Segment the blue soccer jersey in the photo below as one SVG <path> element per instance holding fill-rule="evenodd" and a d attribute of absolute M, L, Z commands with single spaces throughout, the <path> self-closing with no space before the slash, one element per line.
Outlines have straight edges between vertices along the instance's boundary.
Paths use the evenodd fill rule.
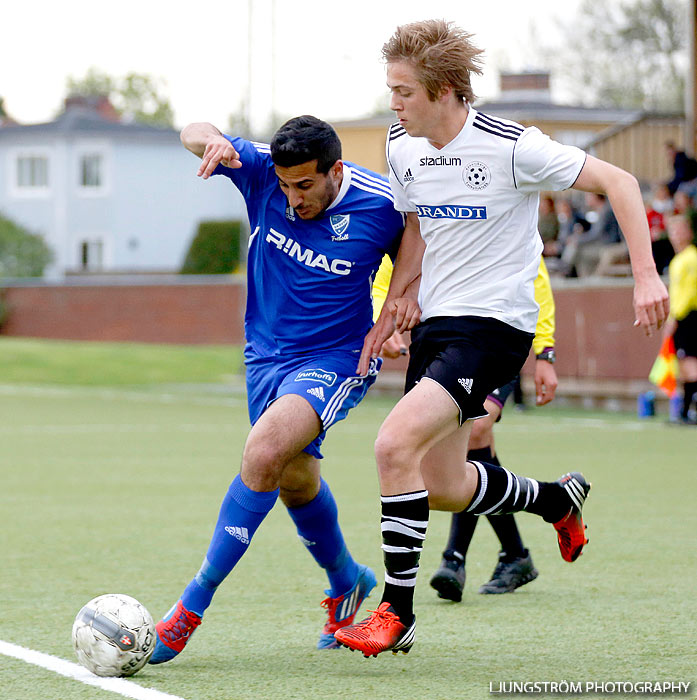
<path fill-rule="evenodd" d="M 278 183 L 268 145 L 226 136 L 239 154 L 242 168 L 230 169 L 219 164 L 214 173 L 228 176 L 244 196 L 251 228 L 248 258 L 248 294 L 245 321 L 247 351 L 262 358 L 329 349 L 359 349 L 372 323 L 371 289 L 373 277 L 385 252 L 396 255 L 403 227 L 403 216 L 394 209 L 390 188 L 385 178 L 353 164 L 344 162 L 342 185 L 336 199 L 318 219 L 304 220 L 295 215 Z"/>

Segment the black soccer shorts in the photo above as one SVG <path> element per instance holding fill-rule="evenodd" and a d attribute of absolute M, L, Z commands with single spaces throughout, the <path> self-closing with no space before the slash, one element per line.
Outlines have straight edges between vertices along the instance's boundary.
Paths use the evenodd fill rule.
<path fill-rule="evenodd" d="M 682 320 L 678 321 L 676 330 L 673 337 L 677 356 L 681 359 L 688 357 L 697 357 L 697 311 L 690 311 Z"/>
<path fill-rule="evenodd" d="M 530 351 L 534 334 L 524 332 L 498 320 L 484 317 L 463 316 L 459 317 L 433 317 L 417 325 L 411 332 L 410 359 L 406 376 L 405 393 L 409 392 L 424 376 L 435 381 L 448 393 L 459 408 L 460 426 L 467 420 L 488 415 L 483 405 L 489 393 L 512 381 L 520 371 Z"/>

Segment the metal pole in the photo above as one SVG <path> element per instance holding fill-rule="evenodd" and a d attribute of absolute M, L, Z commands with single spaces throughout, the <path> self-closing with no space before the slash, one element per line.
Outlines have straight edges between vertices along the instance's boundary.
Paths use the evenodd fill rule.
<path fill-rule="evenodd" d="M 276 13 L 277 11 L 276 0 L 271 0 L 271 47 L 270 51 L 271 55 L 270 95 L 271 100 L 270 111 L 270 130 L 276 129 L 276 39 L 277 28 Z"/>
<path fill-rule="evenodd" d="M 249 132 L 248 136 L 251 137 L 252 133 L 252 105 L 253 57 L 253 52 L 252 48 L 253 40 L 253 0 L 248 0 L 248 28 L 247 32 L 248 54 L 248 74 L 247 83 L 246 106 L 246 119 Z"/>
<path fill-rule="evenodd" d="M 688 0 L 688 53 L 689 65 L 686 86 L 686 94 L 685 145 L 686 150 L 694 157 L 697 153 L 697 35 L 697 0 Z"/>

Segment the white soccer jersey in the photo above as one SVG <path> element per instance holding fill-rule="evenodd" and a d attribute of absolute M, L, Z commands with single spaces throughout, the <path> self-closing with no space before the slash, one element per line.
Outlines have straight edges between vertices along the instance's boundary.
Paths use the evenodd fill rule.
<path fill-rule="evenodd" d="M 582 150 L 555 142 L 534 127 L 527 128 L 510 121 L 488 116 L 470 107 L 466 124 L 454 140 L 438 150 L 425 138 L 410 137 L 398 123 L 389 128 L 386 149 L 390 181 L 398 211 L 417 213 L 426 247 L 423 259 L 419 301 L 423 320 L 436 316 L 483 316 L 495 318 L 523 331 L 534 333 L 538 309 L 534 296 L 534 285 L 543 246 L 537 229 L 539 192 L 566 189 L 574 184 L 587 157 Z"/>

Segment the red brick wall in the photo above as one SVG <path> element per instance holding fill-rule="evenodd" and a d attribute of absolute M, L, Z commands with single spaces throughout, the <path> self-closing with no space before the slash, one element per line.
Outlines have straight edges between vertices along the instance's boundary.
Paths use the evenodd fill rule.
<path fill-rule="evenodd" d="M 243 324 L 245 289 L 243 282 L 233 281 L 228 283 L 198 284 L 126 284 L 10 287 L 5 290 L 4 298 L 9 308 L 8 320 L 1 331 L 4 335 L 82 340 L 134 341 L 160 343 L 209 344 L 242 343 L 244 339 Z"/>
<path fill-rule="evenodd" d="M 4 335 L 89 340 L 133 341 L 192 344 L 243 343 L 244 283 L 238 279 L 228 278 L 222 281 L 197 283 L 193 278 L 185 283 L 126 284 L 13 286 L 5 289 L 5 299 L 10 308 L 9 319 L 1 331 Z M 646 379 L 660 344 L 660 337 L 646 338 L 640 330 L 633 328 L 632 285 L 617 286 L 564 286 L 555 290 L 557 327 L 558 375 L 569 377 L 629 379 Z M 387 361 L 385 368 L 398 369 L 405 367 L 404 360 Z"/>

